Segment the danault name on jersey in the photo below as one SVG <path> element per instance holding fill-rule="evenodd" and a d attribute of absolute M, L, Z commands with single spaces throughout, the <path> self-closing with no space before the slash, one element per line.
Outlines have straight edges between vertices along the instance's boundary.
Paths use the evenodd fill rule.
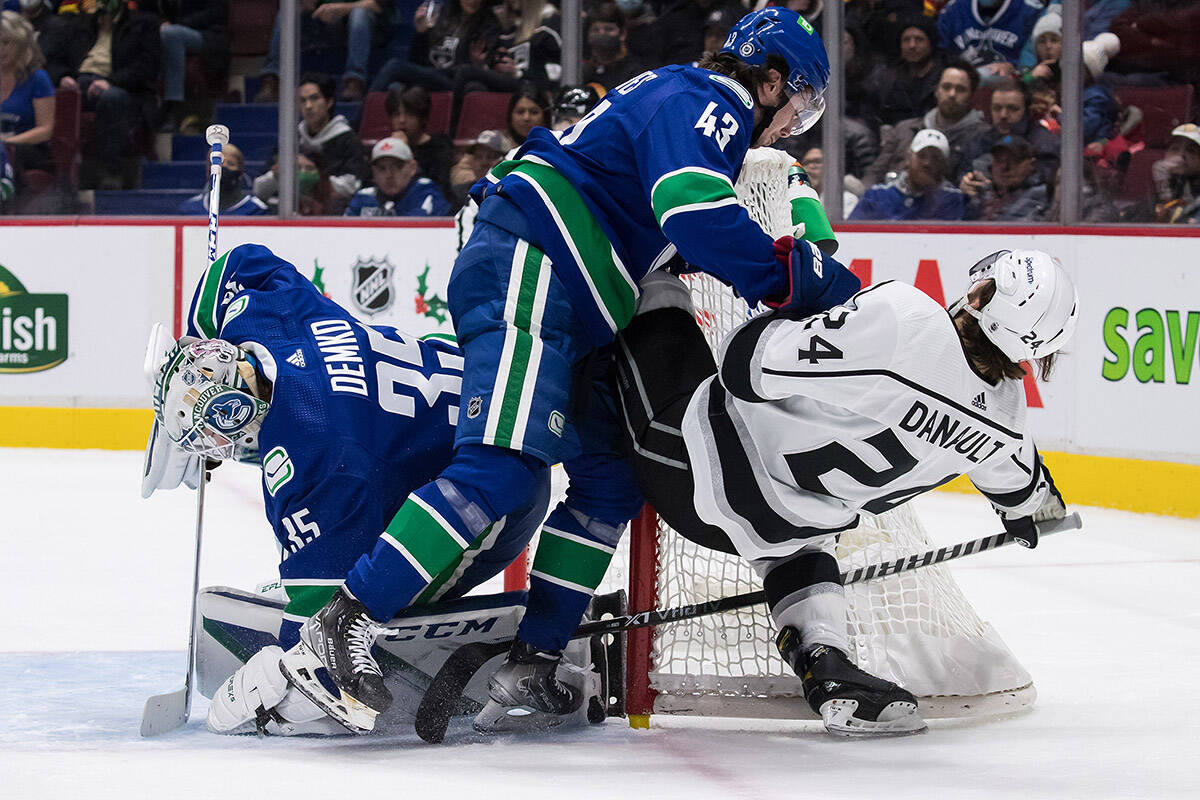
<path fill-rule="evenodd" d="M 899 427 L 940 448 L 956 451 L 974 463 L 980 463 L 987 460 L 1002 448 L 1006 442 L 993 439 L 990 435 L 947 412 L 931 408 L 916 399 L 899 423 Z"/>

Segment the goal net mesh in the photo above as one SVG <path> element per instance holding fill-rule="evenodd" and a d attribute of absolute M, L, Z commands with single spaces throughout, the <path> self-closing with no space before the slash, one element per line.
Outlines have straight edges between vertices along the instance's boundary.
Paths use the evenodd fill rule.
<path fill-rule="evenodd" d="M 897 682 L 919 696 L 969 698 L 1004 694 L 1003 711 L 1032 702 L 1030 677 L 991 628 L 977 614 L 945 567 L 935 566 L 847 587 L 848 627 L 854 659 L 865 670 Z M 649 682 L 661 699 L 672 696 L 689 698 L 683 705 L 694 711 L 696 698 L 791 698 L 802 696 L 800 682 L 774 648 L 774 627 L 764 606 L 658 626 L 654 631 Z M 665 609 L 761 589 L 761 582 L 746 561 L 695 545 L 658 520 L 655 564 L 656 608 Z M 932 548 L 930 540 L 910 505 L 877 516 L 864 513 L 859 527 L 840 535 L 836 553 L 843 569 L 887 561 Z M 737 186 L 738 197 L 754 219 L 774 238 L 792 231 L 787 191 L 787 171 L 793 159 L 777 150 L 751 150 Z M 714 350 L 729 332 L 756 313 L 724 285 L 705 274 L 688 275 L 699 322 Z M 956 702 L 944 716 L 981 712 L 981 703 Z M 619 568 L 609 581 L 627 580 Z"/>

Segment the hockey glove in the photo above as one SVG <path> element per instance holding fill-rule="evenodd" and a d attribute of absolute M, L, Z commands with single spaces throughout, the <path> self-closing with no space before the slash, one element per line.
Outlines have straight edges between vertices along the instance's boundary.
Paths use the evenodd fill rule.
<path fill-rule="evenodd" d="M 1001 512 L 1002 521 L 1006 530 L 1017 543 L 1031 549 L 1037 546 L 1038 540 L 1037 524 L 1051 520 L 1061 519 L 1066 516 L 1065 502 L 1056 487 L 1048 470 L 1043 465 L 1042 470 L 1047 483 L 1047 494 L 1038 509 L 1030 516 L 1017 517 L 1011 519 Z"/>
<path fill-rule="evenodd" d="M 802 316 L 817 314 L 844 303 L 861 289 L 861 283 L 857 277 L 833 258 L 825 255 L 812 243 L 786 236 L 775 241 L 775 254 L 786 275 L 786 285 L 782 296 L 763 301 L 771 308 L 796 313 Z"/>

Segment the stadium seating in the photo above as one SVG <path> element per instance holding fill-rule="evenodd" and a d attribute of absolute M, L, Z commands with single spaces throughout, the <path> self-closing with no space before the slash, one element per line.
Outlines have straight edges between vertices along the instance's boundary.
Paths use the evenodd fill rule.
<path fill-rule="evenodd" d="M 491 129 L 504 130 L 507 125 L 507 106 L 512 94 L 505 92 L 473 92 L 465 95 L 455 135 L 455 145 L 469 144 L 481 131 Z"/>
<path fill-rule="evenodd" d="M 1191 119 L 1190 113 L 1194 87 L 1189 84 L 1175 86 L 1157 87 L 1122 86 L 1117 91 L 1121 106 L 1136 106 L 1143 112 L 1144 140 L 1148 148 L 1161 148 L 1167 146 L 1171 130 L 1177 126 Z"/>

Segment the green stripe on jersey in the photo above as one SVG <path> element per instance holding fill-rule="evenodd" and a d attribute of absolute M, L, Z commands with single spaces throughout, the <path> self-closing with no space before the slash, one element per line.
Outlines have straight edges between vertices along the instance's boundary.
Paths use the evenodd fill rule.
<path fill-rule="evenodd" d="M 220 332 L 217 317 L 222 288 L 222 275 L 224 271 L 229 252 L 216 259 L 208 269 L 203 280 L 201 291 L 197 301 L 195 315 L 193 321 L 196 327 L 205 338 L 216 338 Z"/>
<path fill-rule="evenodd" d="M 387 526 L 382 536 L 390 538 L 430 577 L 437 575 L 449 566 L 459 557 L 466 546 L 454 531 L 427 510 L 411 494 Z"/>
<path fill-rule="evenodd" d="M 537 547 L 532 571 L 548 577 L 593 590 L 599 585 L 613 556 L 613 550 L 577 537 L 567 538 L 547 528 L 543 528 Z"/>
<path fill-rule="evenodd" d="M 310 617 L 327 604 L 339 587 L 335 585 L 318 585 L 284 584 L 284 590 L 288 598 L 288 602 L 284 613 L 305 617 Z"/>
<path fill-rule="evenodd" d="M 607 236 L 576 189 L 554 167 L 525 160 L 503 162 L 492 169 L 492 176 L 498 179 L 514 173 L 536 190 L 548 208 L 559 232 L 571 251 L 576 266 L 590 289 L 593 300 L 600 309 L 614 332 L 625 327 L 632 318 L 638 292 L 634 281 L 619 261 Z"/>
<path fill-rule="evenodd" d="M 521 404 L 524 398 L 529 369 L 537 369 L 537 364 L 531 365 L 534 343 L 531 332 L 535 311 L 534 305 L 545 255 L 536 247 L 528 244 L 525 257 L 518 273 L 511 274 L 509 279 L 519 281 L 515 307 L 512 311 L 514 329 L 509 329 L 514 338 L 510 359 L 507 364 L 502 364 L 502 369 L 508 369 L 493 442 L 496 446 L 508 448 L 519 447 L 522 442 L 513 442 L 517 427 Z M 542 309 L 536 309 L 536 316 L 540 321 Z"/>
<path fill-rule="evenodd" d="M 667 219 L 674 214 L 687 211 L 692 206 L 723 201 L 736 201 L 736 195 L 733 187 L 728 178 L 711 171 L 687 168 L 662 176 L 653 187 L 651 195 L 652 206 L 656 219 L 661 227 Z"/>

